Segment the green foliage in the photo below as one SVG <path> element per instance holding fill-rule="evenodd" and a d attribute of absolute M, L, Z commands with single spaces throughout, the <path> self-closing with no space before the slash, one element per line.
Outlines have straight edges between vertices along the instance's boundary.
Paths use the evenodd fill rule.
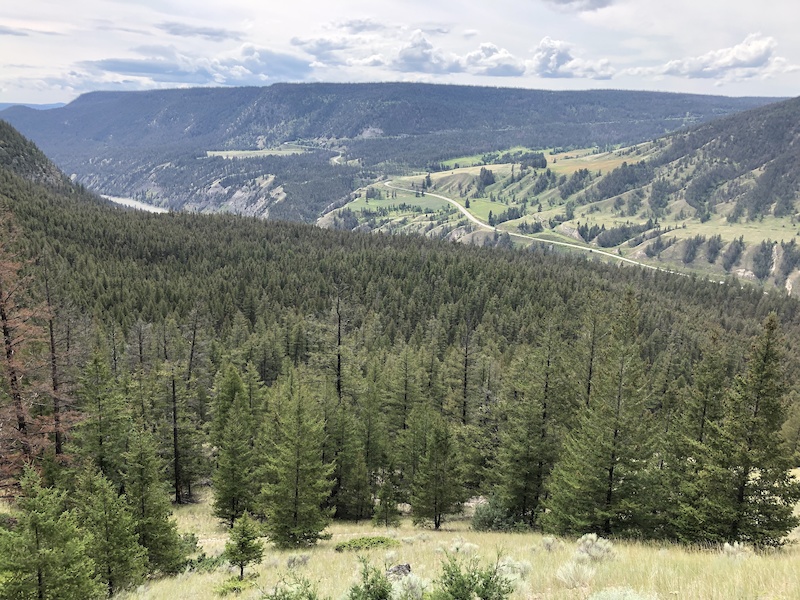
<path fill-rule="evenodd" d="M 481 567 L 475 557 L 462 563 L 455 555 L 447 554 L 442 569 L 442 574 L 435 584 L 434 589 L 430 596 L 432 600 L 472 600 L 476 598 L 482 600 L 502 600 L 509 597 L 514 589 L 513 585 L 502 573 L 498 562 L 491 566 Z"/>
<path fill-rule="evenodd" d="M 217 595 L 224 597 L 230 595 L 234 595 L 238 596 L 247 591 L 255 587 L 257 583 L 255 574 L 246 578 L 242 576 L 229 578 L 216 586 L 214 590 Z"/>
<path fill-rule="evenodd" d="M 274 588 L 263 595 L 263 600 L 321 600 L 321 599 L 314 585 L 306 578 L 295 575 L 289 580 L 281 580 Z"/>
<path fill-rule="evenodd" d="M 312 403 L 308 387 L 300 381 L 298 375 L 292 371 L 281 384 L 282 404 L 277 419 L 278 423 L 277 438 L 267 454 L 268 481 L 263 490 L 263 509 L 266 516 L 265 528 L 271 541 L 280 547 L 314 545 L 329 522 L 329 512 L 321 508 L 330 493 L 332 483 L 329 479 L 333 466 L 322 462 L 321 444 L 323 425 L 312 409 Z"/>
<path fill-rule="evenodd" d="M 4 600 L 61 600 L 65 598 L 98 599 L 104 597 L 105 588 L 95 573 L 95 564 L 87 552 L 87 544 L 78 527 L 76 516 L 73 512 L 65 510 L 65 494 L 54 489 L 43 487 L 37 473 L 28 469 L 21 480 L 23 496 L 18 500 L 19 518 L 17 525 L 13 531 L 0 530 L 0 590 L 0 597 Z"/>
<path fill-rule="evenodd" d="M 399 542 L 395 539 L 383 536 L 364 536 L 338 543 L 334 548 L 336 552 L 351 551 L 358 551 L 367 550 L 375 548 L 390 548 L 400 546 Z"/>
<path fill-rule="evenodd" d="M 348 592 L 347 600 L 390 600 L 392 593 L 392 586 L 384 572 L 369 564 L 364 558 L 360 558 L 361 566 L 361 579 L 359 583 L 353 585 Z"/>
<path fill-rule="evenodd" d="M 147 552 L 139 543 L 134 521 L 124 496 L 120 497 L 109 480 L 93 469 L 85 469 L 78 477 L 75 491 L 71 499 L 75 506 L 74 510 L 80 527 L 86 536 L 86 553 L 95 563 L 95 577 L 106 585 L 109 597 L 121 590 L 138 584 L 146 574 Z"/>
<path fill-rule="evenodd" d="M 444 516 L 458 509 L 465 498 L 466 493 L 463 482 L 462 466 L 458 447 L 450 426 L 441 416 L 431 411 L 428 416 L 426 448 L 420 462 L 412 484 L 411 507 L 415 523 L 431 522 L 437 531 L 443 522 Z"/>
<path fill-rule="evenodd" d="M 511 531 L 517 528 L 518 524 L 496 495 L 492 495 L 488 501 L 477 506 L 471 522 L 471 528 L 476 531 Z"/>
<path fill-rule="evenodd" d="M 258 490 L 256 489 L 253 429 L 254 425 L 249 412 L 246 408 L 244 390 L 237 391 L 231 407 L 226 412 L 224 418 L 225 423 L 219 441 L 217 464 L 213 477 L 214 489 L 214 500 L 213 505 L 214 515 L 226 522 L 230 526 L 246 512 L 254 510 Z"/>
<path fill-rule="evenodd" d="M 129 449 L 124 455 L 126 466 L 124 478 L 126 495 L 134 521 L 140 544 L 147 550 L 148 567 L 151 572 L 175 573 L 182 569 L 185 564 L 187 554 L 192 551 L 178 533 L 176 523 L 173 519 L 169 500 L 162 475 L 163 465 L 156 454 L 154 441 L 148 432 L 135 428 L 130 438 Z"/>
<path fill-rule="evenodd" d="M 248 513 L 244 513 L 241 517 L 237 518 L 230 532 L 230 538 L 225 547 L 224 556 L 229 562 L 240 569 L 239 580 L 244 579 L 244 569 L 247 565 L 260 563 L 263 555 L 263 544 L 258 540 L 260 533 L 258 524 L 252 519 Z"/>

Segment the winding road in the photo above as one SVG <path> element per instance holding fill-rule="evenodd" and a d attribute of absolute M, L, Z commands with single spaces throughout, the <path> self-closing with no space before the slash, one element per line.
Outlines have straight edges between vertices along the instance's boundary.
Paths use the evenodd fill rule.
<path fill-rule="evenodd" d="M 649 269 L 679 275 L 686 277 L 687 274 L 674 271 L 651 265 L 637 261 L 609 252 L 597 249 L 570 243 L 543 239 L 524 234 L 506 231 L 491 226 L 478 219 L 463 206 L 457 202 L 445 196 L 426 191 L 425 195 L 447 201 L 454 206 L 471 222 L 484 229 L 501 233 L 508 233 L 509 236 L 549 245 L 564 247 L 610 258 L 618 261 L 635 265 Z M 395 185 L 388 181 L 383 183 L 388 188 L 412 193 L 416 193 L 417 190 L 405 188 Z"/>

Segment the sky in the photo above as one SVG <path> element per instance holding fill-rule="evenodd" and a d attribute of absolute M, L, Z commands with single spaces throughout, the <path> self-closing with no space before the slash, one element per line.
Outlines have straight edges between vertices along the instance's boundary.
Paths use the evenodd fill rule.
<path fill-rule="evenodd" d="M 796 0 L 489 0 L 475 1 L 427 0 L 337 0 L 28 0 L 6 1 L 0 14 L 0 102 L 37 103 L 69 102 L 82 93 L 98 90 L 135 90 L 182 87 L 264 85 L 282 81 L 313 82 L 415 81 L 559 90 L 613 88 L 743 96 L 800 96 L 800 3 Z"/>

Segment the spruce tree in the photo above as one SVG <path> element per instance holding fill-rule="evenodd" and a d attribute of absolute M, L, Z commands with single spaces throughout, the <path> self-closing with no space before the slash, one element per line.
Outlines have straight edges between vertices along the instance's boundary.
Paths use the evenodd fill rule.
<path fill-rule="evenodd" d="M 729 540 L 743 541 L 762 546 L 778 545 L 799 520 L 793 514 L 794 507 L 800 497 L 800 485 L 791 474 L 791 456 L 779 433 L 786 418 L 785 396 L 786 392 L 783 343 L 776 315 L 772 313 L 764 322 L 762 333 L 753 344 L 744 373 L 736 377 L 725 403 L 725 416 L 721 425 L 719 439 L 708 465 L 708 476 L 713 484 L 717 523 L 722 526 L 721 533 Z"/>
<path fill-rule="evenodd" d="M 22 494 L 18 501 L 19 515 L 18 524 L 13 531 L 0 530 L 0 600 L 61 600 L 69 598 L 98 599 L 104 596 L 105 588 L 95 573 L 96 565 L 87 552 L 87 543 L 78 528 L 76 516 L 73 512 L 65 510 L 65 496 L 63 492 L 42 486 L 39 476 L 32 469 L 27 469 L 21 480 Z"/>
<path fill-rule="evenodd" d="M 213 511 L 215 516 L 228 523 L 232 527 L 235 521 L 247 511 L 252 512 L 258 491 L 255 476 L 254 441 L 252 440 L 253 426 L 245 395 L 238 391 L 233 404 L 227 412 L 226 421 L 219 442 L 217 464 L 213 477 L 214 491 Z"/>
<path fill-rule="evenodd" d="M 495 470 L 495 490 L 501 504 L 515 521 L 524 523 L 531 527 L 535 525 L 542 510 L 542 501 L 546 495 L 546 484 L 558 456 L 561 424 L 567 422 L 573 409 L 571 403 L 566 400 L 564 387 L 559 378 L 559 338 L 557 330 L 552 326 L 544 332 L 542 345 L 530 352 L 523 348 L 521 354 L 512 365 L 505 392 L 505 421 L 501 424 L 499 446 Z"/>
<path fill-rule="evenodd" d="M 148 570 L 166 573 L 176 573 L 184 565 L 187 550 L 183 541 L 177 531 L 177 525 L 172 516 L 168 493 L 164 480 L 164 470 L 163 465 L 156 452 L 155 444 L 150 433 L 135 426 L 130 439 L 129 449 L 124 455 L 127 468 L 124 476 L 125 492 L 134 520 L 135 530 L 139 537 L 139 543 L 147 550 Z"/>
<path fill-rule="evenodd" d="M 111 482 L 101 474 L 90 467 L 80 473 L 72 500 L 79 525 L 86 535 L 86 553 L 94 561 L 96 577 L 106 585 L 109 597 L 121 590 L 136 584 L 142 580 L 146 571 L 147 551 L 139 544 L 134 521 L 124 496 L 120 497 Z"/>
<path fill-rule="evenodd" d="M 459 509 L 466 495 L 459 449 L 450 425 L 442 416 L 430 411 L 428 417 L 428 432 L 425 452 L 421 459 L 412 485 L 411 508 L 415 523 L 432 522 L 434 529 L 439 530 L 445 516 Z"/>
<path fill-rule="evenodd" d="M 239 577 L 241 581 L 244 577 L 244 569 L 247 565 L 260 563 L 263 556 L 263 544 L 257 539 L 260 537 L 258 524 L 252 519 L 248 513 L 244 513 L 241 517 L 237 518 L 230 532 L 230 540 L 225 544 L 224 557 L 232 564 L 240 569 Z"/>
<path fill-rule="evenodd" d="M 277 438 L 266 457 L 268 480 L 262 492 L 263 510 L 266 517 L 265 528 L 271 541 L 280 547 L 312 545 L 319 539 L 330 518 L 329 511 L 322 507 L 330 495 L 332 466 L 322 462 L 322 440 L 323 424 L 313 410 L 315 405 L 306 386 L 299 381 L 296 373 L 290 372 L 287 381 L 282 385 L 283 395 L 278 422 Z"/>
<path fill-rule="evenodd" d="M 554 468 L 549 488 L 551 493 L 547 503 L 549 511 L 543 518 L 546 529 L 561 534 L 579 534 L 591 532 L 605 535 L 620 534 L 636 535 L 647 528 L 648 500 L 642 496 L 644 478 L 651 456 L 650 414 L 646 409 L 642 364 L 637 341 L 638 310 L 631 293 L 622 304 L 615 320 L 611 339 L 604 361 L 600 364 L 589 407 L 580 414 L 577 428 L 566 439 L 561 458 Z"/>
<path fill-rule="evenodd" d="M 124 399 L 114 384 L 108 363 L 102 354 L 100 349 L 96 348 L 82 374 L 78 390 L 78 395 L 81 407 L 87 417 L 75 428 L 74 441 L 78 454 L 93 465 L 120 490 L 122 486 L 122 474 L 125 468 L 123 456 L 131 426 L 130 416 L 125 406 Z"/>

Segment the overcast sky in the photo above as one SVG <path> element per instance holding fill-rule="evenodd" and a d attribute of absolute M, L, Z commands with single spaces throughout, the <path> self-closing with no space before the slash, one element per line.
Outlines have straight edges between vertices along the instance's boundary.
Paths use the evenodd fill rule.
<path fill-rule="evenodd" d="M 466 0 L 368 0 L 7 0 L 0 13 L 0 102 L 68 102 L 84 92 L 95 90 L 131 90 L 194 86 L 266 85 L 280 81 L 417 81 L 553 89 L 623 88 L 733 95 L 800 96 L 800 2 L 794 0 Z"/>

